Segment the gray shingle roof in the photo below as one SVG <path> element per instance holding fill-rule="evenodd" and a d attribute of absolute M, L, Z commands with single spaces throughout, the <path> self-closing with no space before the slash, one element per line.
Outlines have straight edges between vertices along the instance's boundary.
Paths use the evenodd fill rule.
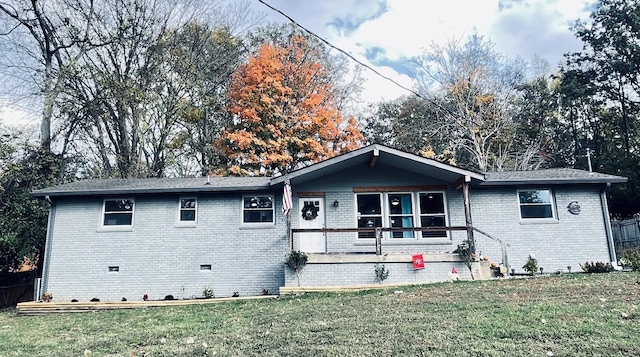
<path fill-rule="evenodd" d="M 480 186 L 536 184 L 567 184 L 590 183 L 622 183 L 627 181 L 627 178 L 619 176 L 581 170 L 565 168 L 556 168 L 554 169 L 546 169 L 522 171 L 489 172 L 485 173 L 485 181 L 480 183 Z"/>
<path fill-rule="evenodd" d="M 111 194 L 169 193 L 221 192 L 230 191 L 249 191 L 262 190 L 270 188 L 270 177 L 212 177 L 210 178 L 159 178 L 137 179 L 93 179 L 83 180 L 33 191 L 33 195 L 38 197 L 53 196 L 65 196 Z"/>

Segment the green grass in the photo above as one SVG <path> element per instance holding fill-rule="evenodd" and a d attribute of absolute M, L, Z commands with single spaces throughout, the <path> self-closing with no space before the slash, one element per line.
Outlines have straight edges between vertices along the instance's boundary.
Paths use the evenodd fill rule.
<path fill-rule="evenodd" d="M 349 356 L 551 356 L 640 356 L 640 283 L 640 273 L 579 274 L 519 279 L 448 283 L 350 293 L 319 293 L 273 299 L 227 302 L 217 304 L 88 313 L 73 313 L 36 316 L 17 316 L 15 310 L 0 311 L 0 356 Z"/>

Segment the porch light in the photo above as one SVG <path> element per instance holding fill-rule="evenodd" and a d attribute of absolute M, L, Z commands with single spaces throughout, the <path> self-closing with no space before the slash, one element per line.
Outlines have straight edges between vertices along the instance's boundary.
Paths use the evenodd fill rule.
<path fill-rule="evenodd" d="M 337 207 L 339 206 L 339 202 L 338 200 L 334 200 L 333 205 L 333 207 Z"/>

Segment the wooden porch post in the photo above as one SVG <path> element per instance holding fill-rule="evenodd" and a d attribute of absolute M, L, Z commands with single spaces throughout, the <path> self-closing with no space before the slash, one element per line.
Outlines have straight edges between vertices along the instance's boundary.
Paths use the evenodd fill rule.
<path fill-rule="evenodd" d="M 472 218 L 470 205 L 469 190 L 469 184 L 471 180 L 470 176 L 465 176 L 462 185 L 463 197 L 465 213 L 465 219 L 467 235 L 467 240 L 472 243 L 475 248 L 475 244 L 473 232 Z"/>
<path fill-rule="evenodd" d="M 382 248 L 381 243 L 382 235 L 382 231 L 381 227 L 376 227 L 375 229 L 376 249 L 376 255 L 382 255 Z"/>

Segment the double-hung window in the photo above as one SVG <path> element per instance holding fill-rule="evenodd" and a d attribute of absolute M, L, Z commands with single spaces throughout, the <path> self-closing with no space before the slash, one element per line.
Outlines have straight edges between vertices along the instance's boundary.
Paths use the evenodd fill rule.
<path fill-rule="evenodd" d="M 103 226 L 132 226 L 133 222 L 134 203 L 134 199 L 104 199 L 103 214 Z"/>
<path fill-rule="evenodd" d="M 444 193 L 440 192 L 425 192 L 419 193 L 420 215 L 420 227 L 441 227 L 446 226 L 446 218 L 444 200 Z M 447 237 L 447 231 L 422 231 L 422 237 L 425 238 Z"/>
<path fill-rule="evenodd" d="M 179 221 L 182 223 L 195 223 L 197 218 L 197 198 L 193 197 L 188 197 L 186 198 L 180 198 L 179 215 Z"/>
<path fill-rule="evenodd" d="M 371 194 L 357 194 L 357 216 L 358 228 L 367 228 L 382 227 L 382 215 L 381 194 L 377 193 Z M 375 232 L 358 232 L 358 238 L 375 238 Z"/>
<path fill-rule="evenodd" d="M 547 189 L 541 189 L 537 190 L 518 190 L 518 196 L 520 215 L 521 219 L 525 220 L 528 219 L 551 219 L 555 217 L 555 212 L 553 202 L 553 198 L 551 190 Z"/>
<path fill-rule="evenodd" d="M 243 223 L 247 224 L 262 223 L 274 223 L 274 196 L 245 196 L 243 199 L 242 211 L 243 209 Z"/>

